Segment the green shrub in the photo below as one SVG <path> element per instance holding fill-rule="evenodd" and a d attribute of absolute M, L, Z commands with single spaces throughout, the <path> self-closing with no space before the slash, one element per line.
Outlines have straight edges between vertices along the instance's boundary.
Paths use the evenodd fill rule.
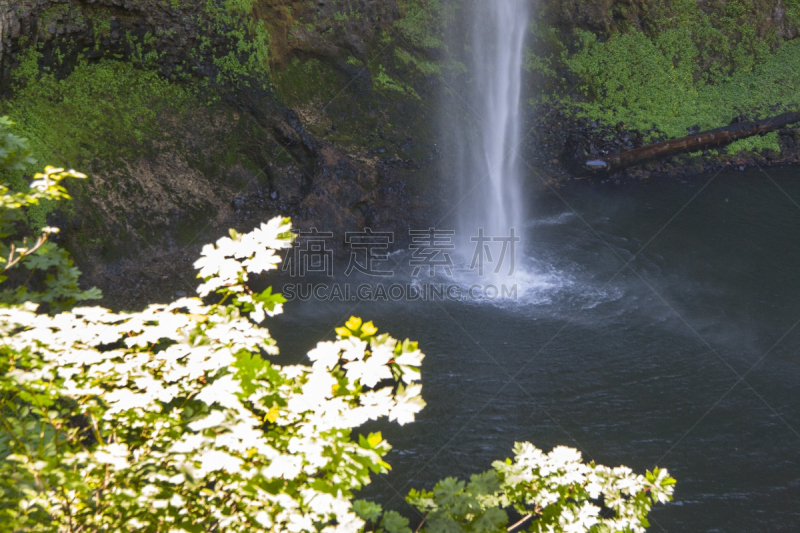
<path fill-rule="evenodd" d="M 211 49 L 210 41 L 203 42 L 200 46 L 200 50 L 210 49 L 214 57 L 214 65 L 219 68 L 221 80 L 236 85 L 240 84 L 249 85 L 251 79 L 264 80 L 269 73 L 269 53 L 270 35 L 264 21 L 255 19 L 252 15 L 257 0 L 207 0 L 204 8 L 209 21 L 209 32 L 225 36 L 229 42 L 226 48 Z"/>
<path fill-rule="evenodd" d="M 796 110 L 800 105 L 800 41 L 791 41 L 750 68 L 740 68 L 725 81 L 714 83 L 697 77 L 696 62 L 699 53 L 689 34 L 682 30 L 669 30 L 652 39 L 639 32 L 613 35 L 608 41 L 601 43 L 589 32 L 578 32 L 581 43 L 580 51 L 566 58 L 565 63 L 581 83 L 578 89 L 584 96 L 583 100 L 568 99 L 577 114 L 613 124 L 621 122 L 631 129 L 648 130 L 654 126 L 671 138 L 687 135 L 687 129 L 696 126 L 703 130 L 727 125 L 738 114 L 745 113 L 754 118 L 772 116 L 779 110 Z M 762 137 L 754 137 L 734 143 L 728 150 L 779 149 L 776 133 Z"/>
<path fill-rule="evenodd" d="M 29 47 L 20 66 L 12 72 L 16 87 L 14 98 L 0 104 L 0 109 L 17 123 L 20 132 L 27 137 L 36 156 L 62 166 L 74 167 L 85 166 L 94 159 L 116 161 L 122 156 L 138 154 L 149 140 L 153 139 L 161 129 L 159 115 L 166 106 L 179 112 L 193 99 L 182 87 L 165 79 L 154 71 L 135 68 L 130 62 L 104 60 L 92 63 L 80 62 L 65 79 L 58 79 L 49 71 L 39 72 L 40 53 Z"/>
<path fill-rule="evenodd" d="M 558 28 L 549 26 L 547 10 L 538 15 L 532 26 L 532 40 L 525 64 L 538 93 L 544 95 L 532 104 L 554 99 L 569 106 L 576 115 L 615 125 L 621 122 L 629 129 L 648 131 L 654 127 L 669 137 L 685 136 L 688 128 L 698 126 L 703 130 L 724 126 L 741 113 L 759 119 L 800 107 L 800 42 L 780 40 L 774 29 L 765 30 L 763 2 L 754 0 L 706 4 L 688 0 L 672 0 L 631 7 L 635 16 L 624 10 L 618 12 L 621 22 L 612 24 L 610 31 L 594 33 L 578 29 L 566 38 Z M 777 133 L 738 141 L 728 148 L 733 151 L 779 149 Z M 796 1 L 786 5 L 790 12 Z"/>
<path fill-rule="evenodd" d="M 15 175 L 24 171 L 33 161 L 30 155 L 27 140 L 9 132 L 13 124 L 7 117 L 0 117 L 0 267 L 0 304 L 17 304 L 28 302 L 46 305 L 48 310 L 54 313 L 70 308 L 78 302 L 101 298 L 100 291 L 95 288 L 85 291 L 81 290 L 78 284 L 80 273 L 66 252 L 47 239 L 59 229 L 41 225 L 36 227 L 33 236 L 26 226 L 18 224 L 30 217 L 30 211 L 39 208 L 46 202 L 53 203 L 70 198 L 66 190 L 59 183 L 67 177 L 84 178 L 80 173 L 47 167 L 44 174 L 37 174 L 27 190 L 12 192 L 8 185 L 9 171 Z"/>

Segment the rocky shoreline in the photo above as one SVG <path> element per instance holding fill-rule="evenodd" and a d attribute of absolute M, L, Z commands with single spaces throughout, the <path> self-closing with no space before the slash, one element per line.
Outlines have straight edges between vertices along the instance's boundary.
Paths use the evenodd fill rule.
<path fill-rule="evenodd" d="M 641 147 L 668 138 L 656 129 L 645 132 L 627 129 L 624 125 L 611 126 L 584 118 L 572 118 L 562 107 L 541 108 L 535 116 L 530 116 L 531 133 L 525 148 L 525 156 L 531 165 L 552 178 L 554 184 L 563 187 L 585 180 L 618 185 L 652 179 L 675 179 L 683 181 L 706 173 L 727 170 L 742 170 L 755 167 L 789 166 L 800 163 L 800 128 L 785 128 L 778 131 L 781 151 L 766 150 L 762 152 L 730 153 L 724 148 L 711 152 L 674 156 L 609 174 L 593 174 L 584 168 L 584 163 L 589 159 L 605 157 Z M 737 117 L 731 123 L 746 121 L 749 117 Z M 644 142 L 645 134 L 651 139 Z"/>

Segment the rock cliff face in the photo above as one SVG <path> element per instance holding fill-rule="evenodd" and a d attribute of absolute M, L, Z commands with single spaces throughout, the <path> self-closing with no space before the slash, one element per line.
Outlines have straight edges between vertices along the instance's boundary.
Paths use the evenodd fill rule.
<path fill-rule="evenodd" d="M 29 47 L 38 46 L 49 53 L 57 46 L 62 46 L 64 51 L 73 55 L 81 51 L 94 58 L 114 53 L 129 57 L 136 42 L 146 35 L 154 36 L 151 45 L 164 53 L 160 61 L 166 68 L 187 60 L 189 47 L 197 46 L 203 17 L 202 2 L 175 2 L 181 6 L 174 9 L 170 1 L 145 0 L 4 0 L 0 5 L 0 58 L 4 80 L 18 63 L 19 52 Z"/>
<path fill-rule="evenodd" d="M 634 28 L 649 33 L 656 32 L 663 28 L 665 20 L 680 15 L 688 2 L 677 0 L 660 1 L 644 0 L 562 0 L 541 2 L 541 20 L 560 29 L 567 35 L 577 28 L 608 36 L 614 31 L 627 31 Z M 786 16 L 787 10 L 793 4 L 792 0 L 705 0 L 696 2 L 699 8 L 705 13 L 716 18 L 737 17 L 742 14 L 752 14 L 746 18 L 755 24 L 757 34 L 763 37 L 773 31 L 778 38 L 791 39 L 797 36 L 797 22 Z"/>
<path fill-rule="evenodd" d="M 75 167 L 91 176 L 87 182 L 70 186 L 75 199 L 73 209 L 48 215 L 50 222 L 63 228 L 61 240 L 74 254 L 86 274 L 86 283 L 99 285 L 115 304 L 130 305 L 153 298 L 144 290 L 146 277 L 163 274 L 176 289 L 191 289 L 183 283 L 199 245 L 223 234 L 229 226 L 243 231 L 277 214 L 291 216 L 298 227 L 335 232 L 331 246 L 341 246 L 346 231 L 357 231 L 369 226 L 396 233 L 398 244 L 429 206 L 422 199 L 425 191 L 415 185 L 433 164 L 427 151 L 429 130 L 414 125 L 426 120 L 425 104 L 418 98 L 392 90 L 377 91 L 370 76 L 392 53 L 380 39 L 401 13 L 396 0 L 320 0 L 313 2 L 282 0 L 223 1 L 153 0 L 0 0 L 0 89 L 7 99 L 0 114 L 9 114 L 32 140 L 53 138 L 35 131 L 40 120 L 79 122 L 62 128 L 68 137 L 81 128 L 80 114 L 61 115 L 62 93 L 35 96 L 53 116 L 25 118 L 26 83 L 36 85 L 35 73 L 22 80 L 18 74 L 30 66 L 31 50 L 40 74 L 69 82 L 79 73 L 106 62 L 124 63 L 133 80 L 139 71 L 156 72 L 189 95 L 181 110 L 153 104 L 155 128 L 129 146 L 115 126 L 117 105 L 100 89 L 96 96 L 110 112 L 108 124 L 93 125 L 90 137 L 121 148 L 110 160 L 94 155 L 91 141 L 81 141 L 80 156 L 69 156 L 57 146 L 40 163 Z M 297 78 L 289 65 L 316 68 L 303 86 L 319 83 L 325 90 L 299 99 L 290 91 Z M 268 45 L 269 61 L 255 62 L 259 37 Z"/>
<path fill-rule="evenodd" d="M 0 5 L 0 58 L 5 78 L 22 48 L 41 43 L 47 45 L 70 43 L 74 51 L 94 50 L 96 57 L 110 53 L 131 55 L 136 43 L 148 35 L 148 47 L 160 51 L 159 61 L 167 73 L 190 59 L 200 62 L 198 75 L 205 74 L 211 54 L 190 55 L 208 39 L 206 49 L 229 46 L 217 21 L 211 20 L 208 5 L 219 4 L 224 11 L 228 2 L 216 2 L 177 0 L 1 0 Z M 250 0 L 250 11 L 239 15 L 264 24 L 269 33 L 271 62 L 277 65 L 299 55 L 321 57 L 345 65 L 350 55 L 366 62 L 368 50 L 378 34 L 400 16 L 396 0 L 320 0 L 313 2 L 285 0 Z"/>
<path fill-rule="evenodd" d="M 329 59 L 341 66 L 345 65 L 349 55 L 365 62 L 368 58 L 369 46 L 388 25 L 401 17 L 397 0 L 359 0 L 347 2 L 336 0 L 318 0 L 314 2 L 285 0 L 258 0 L 253 14 L 268 25 L 270 31 L 272 59 L 277 64 L 284 63 L 294 57 L 305 55 Z"/>
<path fill-rule="evenodd" d="M 372 87 L 368 65 L 378 35 L 399 16 L 395 0 L 294 2 L 285 0 L 257 0 L 245 12 L 228 11 L 226 2 L 171 0 L 3 0 L 0 4 L 0 80 L 7 96 L 12 96 L 19 85 L 13 75 L 32 48 L 40 55 L 38 69 L 67 79 L 77 65 L 106 60 L 132 62 L 139 68 L 156 69 L 163 77 L 194 88 L 199 102 L 205 95 L 215 103 L 178 114 L 161 108 L 158 140 L 149 143 L 135 155 L 112 165 L 90 160 L 51 163 L 76 165 L 90 175 L 90 180 L 75 191 L 77 210 L 60 216 L 74 238 L 82 232 L 103 233 L 101 241 L 86 258 L 102 255 L 111 262 L 147 249 L 177 249 L 189 243 L 203 242 L 228 225 L 245 227 L 279 213 L 292 216 L 301 228 L 313 226 L 334 232 L 340 241 L 350 231 L 377 224 L 384 230 L 407 234 L 414 210 L 406 175 L 420 165 L 390 147 L 402 134 L 374 133 L 384 148 L 367 149 L 352 143 L 338 143 L 309 130 L 308 121 L 325 123 L 323 134 L 336 130 L 336 119 L 309 112 L 309 107 L 328 108 L 332 102 L 314 101 L 299 114 L 285 105 L 268 80 L 269 68 L 277 72 L 294 59 L 316 60 L 332 73 L 339 107 L 353 128 L 376 114 L 390 114 L 398 99 L 390 96 L 385 106 Z M 239 30 L 259 27 L 268 31 L 270 64 L 257 65 L 263 72 L 239 68 L 248 62 L 241 43 L 256 38 Z M 232 75 L 226 60 L 232 57 L 239 62 Z"/>

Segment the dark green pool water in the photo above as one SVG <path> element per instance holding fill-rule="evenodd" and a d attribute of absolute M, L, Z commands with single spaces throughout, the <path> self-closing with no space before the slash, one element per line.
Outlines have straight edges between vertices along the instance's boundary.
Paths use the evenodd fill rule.
<path fill-rule="evenodd" d="M 544 283 L 514 303 L 496 304 L 468 302 L 354 303 L 291 302 L 270 327 L 284 354 L 303 354 L 319 340 L 334 338 L 332 328 L 353 314 L 370 320 L 396 337 L 417 339 L 427 356 L 423 368 L 423 394 L 428 406 L 412 426 L 378 425 L 394 448 L 388 457 L 393 472 L 375 479 L 364 495 L 412 515 L 401 498 L 412 487 L 428 487 L 447 475 L 467 476 L 510 454 L 513 442 L 527 440 L 546 450 L 560 444 L 578 447 L 588 459 L 613 466 L 625 464 L 640 472 L 659 464 L 679 480 L 674 503 L 654 509 L 651 531 L 800 531 L 800 326 L 792 330 L 800 317 L 800 171 L 767 169 L 698 177 L 686 183 L 667 181 L 624 186 L 584 185 L 556 194 L 548 193 L 531 200 L 535 214 L 527 229 L 527 266 Z"/>

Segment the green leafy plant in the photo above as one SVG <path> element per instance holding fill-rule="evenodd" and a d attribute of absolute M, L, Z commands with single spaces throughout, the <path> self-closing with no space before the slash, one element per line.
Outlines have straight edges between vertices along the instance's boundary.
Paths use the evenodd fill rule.
<path fill-rule="evenodd" d="M 411 97 L 415 99 L 420 100 L 419 96 L 411 86 L 395 80 L 388 75 L 383 65 L 378 65 L 378 71 L 373 80 L 374 85 L 378 90 L 397 92 Z"/>
<path fill-rule="evenodd" d="M 77 166 L 99 158 L 113 161 L 121 155 L 140 155 L 143 145 L 151 140 L 159 129 L 159 115 L 167 104 L 178 112 L 193 103 L 186 89 L 161 77 L 157 72 L 135 68 L 131 63 L 111 60 L 93 62 L 79 61 L 70 75 L 62 79 L 48 72 L 40 72 L 38 66 L 42 54 L 30 47 L 25 53 L 20 66 L 12 72 L 16 97 L 0 104 L 0 109 L 14 120 L 38 157 L 61 166 Z M 57 115 L 63 120 L 50 120 Z"/>
<path fill-rule="evenodd" d="M 530 49 L 526 57 L 526 67 L 541 88 L 547 87 L 539 101 L 557 100 L 576 115 L 644 132 L 646 139 L 655 126 L 658 135 L 677 137 L 686 135 L 688 129 L 697 126 L 704 130 L 728 125 L 734 117 L 744 114 L 754 118 L 764 118 L 800 107 L 800 69 L 800 43 L 796 40 L 780 40 L 774 30 L 767 31 L 759 21 L 765 15 L 755 2 L 748 1 L 705 4 L 687 0 L 642 5 L 639 22 L 614 25 L 607 32 L 577 29 L 568 37 L 541 18 L 535 22 L 532 39 L 537 53 Z M 777 132 L 765 136 L 744 139 L 729 146 L 728 151 L 780 150 Z"/>
<path fill-rule="evenodd" d="M 414 342 L 399 342 L 358 319 L 350 319 L 335 342 L 320 343 L 309 355 L 313 366 L 276 366 L 267 357 L 278 353 L 275 343 L 257 321 L 281 311 L 282 298 L 268 290 L 256 294 L 247 286 L 248 274 L 273 269 L 280 259 L 275 252 L 290 245 L 289 220 L 277 218 L 246 235 L 234 233 L 205 248 L 196 265 L 204 282 L 197 288 L 200 295 L 215 294 L 220 303 L 206 305 L 200 298 L 184 298 L 168 305 L 153 305 L 141 313 L 116 314 L 100 308 L 78 309 L 51 318 L 36 314 L 32 305 L 0 309 L 3 338 L 0 351 L 0 399 L 4 413 L 0 438 L 2 445 L 0 517 L 16 531 L 60 531 L 107 530 L 144 531 L 275 530 L 313 531 L 333 522 L 343 531 L 356 531 L 362 522 L 351 509 L 351 492 L 369 482 L 369 472 L 386 472 L 389 466 L 381 459 L 390 448 L 378 433 L 351 439 L 352 429 L 381 416 L 407 424 L 422 407 L 419 365 L 423 357 Z"/>
<path fill-rule="evenodd" d="M 209 32 L 224 36 L 228 42 L 225 47 L 216 47 L 212 50 L 214 57 L 214 64 L 219 70 L 221 81 L 237 84 L 249 85 L 251 79 L 264 80 L 269 71 L 269 51 L 270 37 L 268 29 L 263 20 L 257 20 L 251 16 L 256 3 L 255 0 L 226 0 L 220 1 L 206 0 L 204 10 L 208 18 L 208 28 Z M 211 48 L 210 42 L 205 42 L 200 48 Z"/>
<path fill-rule="evenodd" d="M 25 235 L 31 232 L 26 224 L 28 211 L 46 202 L 53 203 L 70 198 L 61 181 L 69 177 L 86 178 L 83 174 L 58 168 L 47 167 L 44 173 L 36 174 L 27 191 L 12 192 L 7 183 L 0 181 L 0 275 L 0 301 L 6 304 L 28 302 L 47 304 L 51 312 L 57 312 L 71 307 L 80 301 L 99 299 L 101 295 L 99 289 L 81 290 L 78 283 L 81 272 L 74 265 L 67 252 L 48 240 L 49 236 L 58 232 L 58 228 L 46 227 L 36 227 L 36 235 Z M 6 176 L 8 171 L 20 171 L 33 162 L 26 139 L 14 135 L 8 129 L 14 124 L 6 116 L 0 119 L 0 176 Z"/>
<path fill-rule="evenodd" d="M 11 133 L 10 129 L 15 124 L 7 117 L 0 117 L 0 170 L 5 170 L 20 171 L 25 169 L 27 165 L 35 163 L 28 145 L 27 140 Z"/>
<path fill-rule="evenodd" d="M 646 517 L 653 503 L 670 501 L 675 480 L 670 478 L 666 470 L 656 468 L 644 477 L 636 475 L 627 467 L 610 468 L 592 463 L 584 464 L 578 450 L 558 446 L 547 455 L 529 443 L 517 443 L 514 448 L 515 458 L 495 462 L 492 470 L 471 476 L 469 483 L 449 477 L 435 485 L 432 491 L 411 491 L 407 500 L 424 514 L 429 532 L 462 531 L 479 533 L 505 531 L 509 520 L 506 509 L 514 509 L 522 518 L 507 529 L 541 532 L 559 531 L 643 531 L 649 524 Z M 601 515 L 601 505 L 611 512 Z"/>
<path fill-rule="evenodd" d="M 439 48 L 444 46 L 443 29 L 442 25 L 443 17 L 443 9 L 440 0 L 403 0 L 400 2 L 403 12 L 402 17 L 394 24 L 394 28 L 400 33 L 407 43 L 416 48 L 423 50 L 430 50 Z"/>

